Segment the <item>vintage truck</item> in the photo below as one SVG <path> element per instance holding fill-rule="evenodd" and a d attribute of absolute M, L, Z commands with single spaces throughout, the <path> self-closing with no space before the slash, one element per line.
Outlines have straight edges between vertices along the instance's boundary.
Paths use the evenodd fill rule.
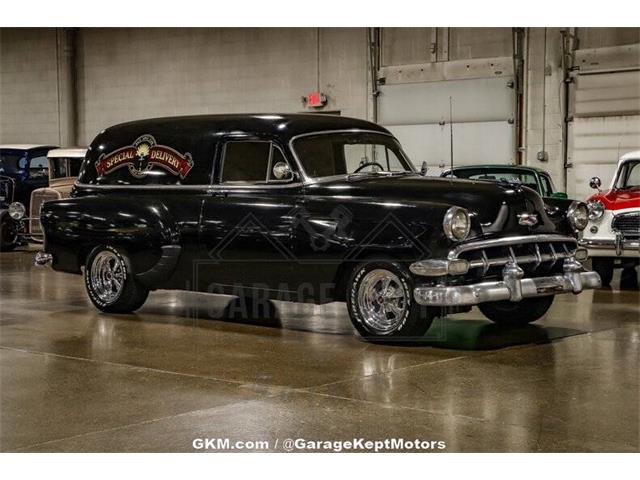
<path fill-rule="evenodd" d="M 363 120 L 312 114 L 258 114 L 254 115 L 212 115 L 141 120 L 114 126 L 102 131 L 92 143 L 70 198 L 44 203 L 41 212 L 45 248 L 35 256 L 38 264 L 51 263 L 55 270 L 83 274 L 88 296 L 98 309 L 110 313 L 132 312 L 143 305 L 151 289 L 178 289 L 316 303 L 346 300 L 351 321 L 359 333 L 371 341 L 422 337 L 435 317 L 445 311 L 466 311 L 476 304 L 491 321 L 514 325 L 535 321 L 548 311 L 556 294 L 575 293 L 600 286 L 599 275 L 582 267 L 587 251 L 578 247 L 574 232 L 586 227 L 588 211 L 585 203 L 575 202 L 570 209 L 566 229 L 549 220 L 541 196 L 526 187 L 477 181 L 425 177 L 416 171 L 396 139 L 383 127 Z"/>

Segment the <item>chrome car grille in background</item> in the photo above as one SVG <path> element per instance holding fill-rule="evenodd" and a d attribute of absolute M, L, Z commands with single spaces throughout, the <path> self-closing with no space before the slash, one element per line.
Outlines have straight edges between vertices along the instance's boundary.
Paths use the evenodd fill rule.
<path fill-rule="evenodd" d="M 39 237 L 43 234 L 40 222 L 40 210 L 43 203 L 47 201 L 60 199 L 61 197 L 60 193 L 54 190 L 46 189 L 42 190 L 37 190 L 32 193 L 31 197 L 29 230 L 32 237 Z"/>
<path fill-rule="evenodd" d="M 612 230 L 621 232 L 626 237 L 640 237 L 640 212 L 631 212 L 629 213 L 624 213 L 615 215 L 612 221 Z"/>
<path fill-rule="evenodd" d="M 564 259 L 573 256 L 577 248 L 577 242 L 574 238 L 555 235 L 535 235 L 523 237 L 511 237 L 482 241 L 461 245 L 455 250 L 450 253 L 449 258 L 461 258 L 469 261 L 469 273 L 484 277 L 500 276 L 505 265 L 510 262 L 515 262 L 524 270 L 525 274 L 533 276 L 540 274 L 562 269 Z"/>

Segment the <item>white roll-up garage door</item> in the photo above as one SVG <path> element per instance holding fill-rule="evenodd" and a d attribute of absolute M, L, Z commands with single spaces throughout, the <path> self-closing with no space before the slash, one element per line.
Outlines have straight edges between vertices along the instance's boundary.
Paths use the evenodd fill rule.
<path fill-rule="evenodd" d="M 572 82 L 569 108 L 573 121 L 569 123 L 568 155 L 567 186 L 568 192 L 571 198 L 585 199 L 593 193 L 589 185 L 589 179 L 594 176 L 599 176 L 603 184 L 608 186 L 615 170 L 616 164 L 620 156 L 627 152 L 640 149 L 640 71 L 627 63 L 616 68 L 607 68 L 606 62 L 630 49 L 640 50 L 632 46 L 623 48 L 577 51 L 575 56 L 584 66 L 575 75 Z"/>
<path fill-rule="evenodd" d="M 378 109 L 378 121 L 395 134 L 418 169 L 424 160 L 429 164 L 429 175 L 439 175 L 450 163 L 450 143 L 449 100 L 451 96 L 453 113 L 454 165 L 464 165 L 490 163 L 515 163 L 515 101 L 512 72 L 499 71 L 497 75 L 492 70 L 490 78 L 469 78 L 428 81 L 416 81 L 415 75 L 403 81 L 397 73 L 387 84 L 379 86 Z"/>

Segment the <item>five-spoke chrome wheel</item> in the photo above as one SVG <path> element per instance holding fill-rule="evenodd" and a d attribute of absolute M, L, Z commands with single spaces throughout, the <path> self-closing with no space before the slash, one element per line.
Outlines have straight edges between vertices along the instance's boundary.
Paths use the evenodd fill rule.
<path fill-rule="evenodd" d="M 113 303 L 121 295 L 124 285 L 126 268 L 122 259 L 113 252 L 108 250 L 103 250 L 97 254 L 93 260 L 90 276 L 90 280 L 93 291 L 101 301 L 107 304 Z"/>
<path fill-rule="evenodd" d="M 362 319 L 367 328 L 379 335 L 384 335 L 394 332 L 402 323 L 408 307 L 407 295 L 399 277 L 390 271 L 383 269 L 373 269 L 366 274 L 360 283 L 357 294 L 358 306 L 362 315 Z"/>

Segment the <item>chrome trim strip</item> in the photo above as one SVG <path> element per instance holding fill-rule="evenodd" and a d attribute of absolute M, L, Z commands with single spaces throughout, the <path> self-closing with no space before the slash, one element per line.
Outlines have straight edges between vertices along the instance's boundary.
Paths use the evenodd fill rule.
<path fill-rule="evenodd" d="M 214 191 L 220 191 L 238 189 L 257 189 L 286 188 L 299 187 L 303 186 L 303 182 L 294 182 L 290 183 L 274 183 L 258 185 L 254 184 L 238 184 L 234 185 L 226 184 L 200 185 L 95 185 L 80 183 L 73 185 L 84 189 L 113 190 L 129 190 L 133 189 L 152 190 L 181 190 L 204 191 L 206 194 Z"/>

